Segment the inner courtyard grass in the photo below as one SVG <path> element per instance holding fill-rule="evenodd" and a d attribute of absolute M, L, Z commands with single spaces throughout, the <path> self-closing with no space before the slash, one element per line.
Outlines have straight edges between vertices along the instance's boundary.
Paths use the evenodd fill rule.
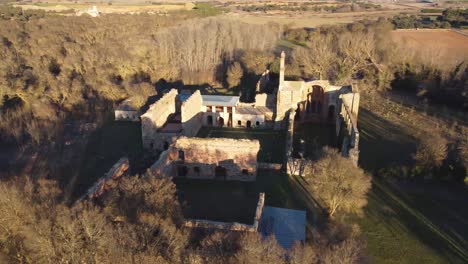
<path fill-rule="evenodd" d="M 79 196 L 85 193 L 87 189 L 91 186 L 111 168 L 114 163 L 118 161 L 121 157 L 128 157 L 130 161 L 130 166 L 132 173 L 136 173 L 141 163 L 145 160 L 142 156 L 143 152 L 141 137 L 141 126 L 139 122 L 117 121 L 111 121 L 93 133 L 90 138 L 86 147 L 84 157 L 73 191 L 74 196 Z"/>
<path fill-rule="evenodd" d="M 278 163 L 282 163 L 283 161 L 285 150 L 286 135 L 285 131 L 278 131 L 270 129 L 244 129 L 226 128 L 204 127 L 199 132 L 197 136 L 200 137 L 223 138 L 246 139 L 257 139 L 260 143 L 260 150 L 258 154 L 258 162 Z"/>
<path fill-rule="evenodd" d="M 262 169 L 257 171 L 257 179 L 253 182 L 225 181 L 188 179 L 174 178 L 177 187 L 179 200 L 183 207 L 183 212 L 185 217 L 191 219 L 205 219 L 214 221 L 229 222 L 238 222 L 248 224 L 252 223 L 260 192 L 265 192 L 265 205 L 303 210 L 305 208 L 299 200 L 295 199 L 287 176 L 281 172 L 276 170 L 266 170 Z"/>

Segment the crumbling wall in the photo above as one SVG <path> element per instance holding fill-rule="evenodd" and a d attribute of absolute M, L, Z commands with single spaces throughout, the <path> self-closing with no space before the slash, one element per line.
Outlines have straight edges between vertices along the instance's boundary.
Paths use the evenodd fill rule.
<path fill-rule="evenodd" d="M 191 219 L 184 222 L 184 227 L 197 228 L 214 229 L 230 231 L 243 231 L 254 232 L 258 231 L 259 222 L 262 214 L 265 202 L 265 196 L 264 192 L 259 194 L 259 199 L 254 217 L 253 225 L 244 224 L 235 222 L 223 222 L 206 220 L 196 219 Z"/>
<path fill-rule="evenodd" d="M 353 162 L 357 167 L 359 156 L 359 131 L 357 125 L 357 117 L 359 105 L 359 93 L 349 93 L 347 94 L 343 94 L 339 97 L 343 100 L 341 100 L 341 110 L 340 114 L 342 119 L 343 125 L 345 125 L 348 132 L 348 137 L 345 137 L 342 146 L 342 151 L 343 155 L 348 156 Z"/>
<path fill-rule="evenodd" d="M 202 103 L 203 101 L 199 90 L 198 90 L 190 96 L 186 101 L 182 103 L 181 110 L 181 119 L 183 130 L 183 135 L 190 137 L 192 137 L 196 135 L 201 127 L 203 122 L 202 117 L 203 116 L 202 112 Z"/>
<path fill-rule="evenodd" d="M 142 135 L 143 147 L 147 149 L 162 149 L 162 145 L 168 140 L 166 135 L 158 135 L 158 131 L 166 122 L 169 116 L 170 115 L 176 112 L 176 102 L 177 90 L 173 89 L 167 93 L 159 100 L 150 106 L 147 112 L 141 116 L 142 131 Z"/>
<path fill-rule="evenodd" d="M 168 149 L 167 154 L 161 155 L 161 158 L 150 168 L 153 172 L 162 174 L 165 176 L 171 176 L 204 179 L 237 180 L 242 181 L 253 181 L 256 179 L 257 167 L 257 157 L 260 145 L 258 140 L 235 139 L 221 138 L 193 138 L 181 137 L 174 142 Z"/>
<path fill-rule="evenodd" d="M 360 95 L 361 94 L 352 92 L 353 93 L 349 93 L 343 94 L 341 96 L 342 103 L 346 105 L 349 109 L 356 121 L 357 122 L 359 108 L 360 96 Z"/>

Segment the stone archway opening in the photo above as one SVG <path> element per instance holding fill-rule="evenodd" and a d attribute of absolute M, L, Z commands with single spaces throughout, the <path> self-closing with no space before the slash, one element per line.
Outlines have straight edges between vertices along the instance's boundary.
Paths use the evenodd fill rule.
<path fill-rule="evenodd" d="M 213 117 L 210 115 L 208 115 L 207 118 L 207 124 L 208 126 L 212 126 L 213 124 Z"/>
<path fill-rule="evenodd" d="M 224 118 L 220 117 L 218 119 L 218 126 L 223 127 L 224 125 Z"/>
<path fill-rule="evenodd" d="M 324 104 L 324 99 L 325 97 L 324 90 L 321 86 L 315 85 L 313 87 L 312 85 L 312 90 L 307 94 L 306 107 L 306 113 L 311 114 L 321 114 L 322 112 L 322 108 Z"/>
<path fill-rule="evenodd" d="M 246 122 L 246 126 L 247 128 L 251 128 L 251 121 L 250 120 Z"/>

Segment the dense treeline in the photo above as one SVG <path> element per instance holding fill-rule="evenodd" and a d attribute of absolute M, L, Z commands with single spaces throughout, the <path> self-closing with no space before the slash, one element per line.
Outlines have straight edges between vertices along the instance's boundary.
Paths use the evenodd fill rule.
<path fill-rule="evenodd" d="M 0 259 L 2 263 L 143 263 L 267 263 L 362 263 L 365 244 L 359 234 L 359 230 L 354 227 L 340 224 L 332 224 L 320 233 L 315 231 L 313 241 L 304 245 L 296 244 L 291 251 L 286 252 L 277 243 L 273 236 L 263 241 L 259 233 L 200 231 L 182 228 L 182 217 L 180 205 L 176 198 L 175 184 L 169 179 L 158 179 L 153 176 L 142 178 L 133 176 L 114 183 L 106 193 L 95 202 L 86 201 L 72 206 L 62 203 L 62 193 L 54 181 L 42 179 L 33 181 L 23 177 L 0 183 Z"/>
<path fill-rule="evenodd" d="M 94 19 L 87 17 L 50 17 L 26 21 L 16 20 L 1 21 L 0 32 L 0 92 L 1 102 L 0 130 L 3 139 L 30 139 L 37 144 L 47 137 L 54 138 L 54 125 L 72 114 L 81 118 L 91 116 L 101 102 L 115 102 L 130 97 L 140 107 L 148 96 L 155 94 L 154 83 L 161 79 L 169 81 L 182 81 L 186 83 L 210 83 L 224 80 L 224 75 L 230 59 L 235 56 L 241 56 L 248 50 L 259 52 L 271 49 L 279 35 L 265 27 L 218 19 L 203 19 L 193 20 L 189 23 L 182 23 L 188 17 L 178 16 L 122 15 L 111 15 Z"/>
<path fill-rule="evenodd" d="M 443 14 L 436 17 L 430 16 L 416 16 L 414 15 L 408 16 L 407 15 L 397 16 L 391 20 L 397 29 L 419 28 L 448 28 L 452 27 L 457 28 L 463 28 L 468 27 L 468 9 L 446 9 L 441 13 Z"/>

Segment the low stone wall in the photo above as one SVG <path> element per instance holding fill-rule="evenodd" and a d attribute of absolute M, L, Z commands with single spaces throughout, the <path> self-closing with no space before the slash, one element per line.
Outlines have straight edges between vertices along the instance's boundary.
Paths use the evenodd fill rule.
<path fill-rule="evenodd" d="M 259 199 L 256 210 L 253 224 L 251 225 L 234 222 L 227 222 L 229 223 L 223 222 L 206 220 L 194 219 L 187 220 L 183 223 L 185 227 L 194 228 L 217 229 L 219 230 L 234 231 L 239 231 L 256 232 L 258 229 L 260 219 L 263 211 L 265 199 L 265 193 L 259 193 Z"/>

